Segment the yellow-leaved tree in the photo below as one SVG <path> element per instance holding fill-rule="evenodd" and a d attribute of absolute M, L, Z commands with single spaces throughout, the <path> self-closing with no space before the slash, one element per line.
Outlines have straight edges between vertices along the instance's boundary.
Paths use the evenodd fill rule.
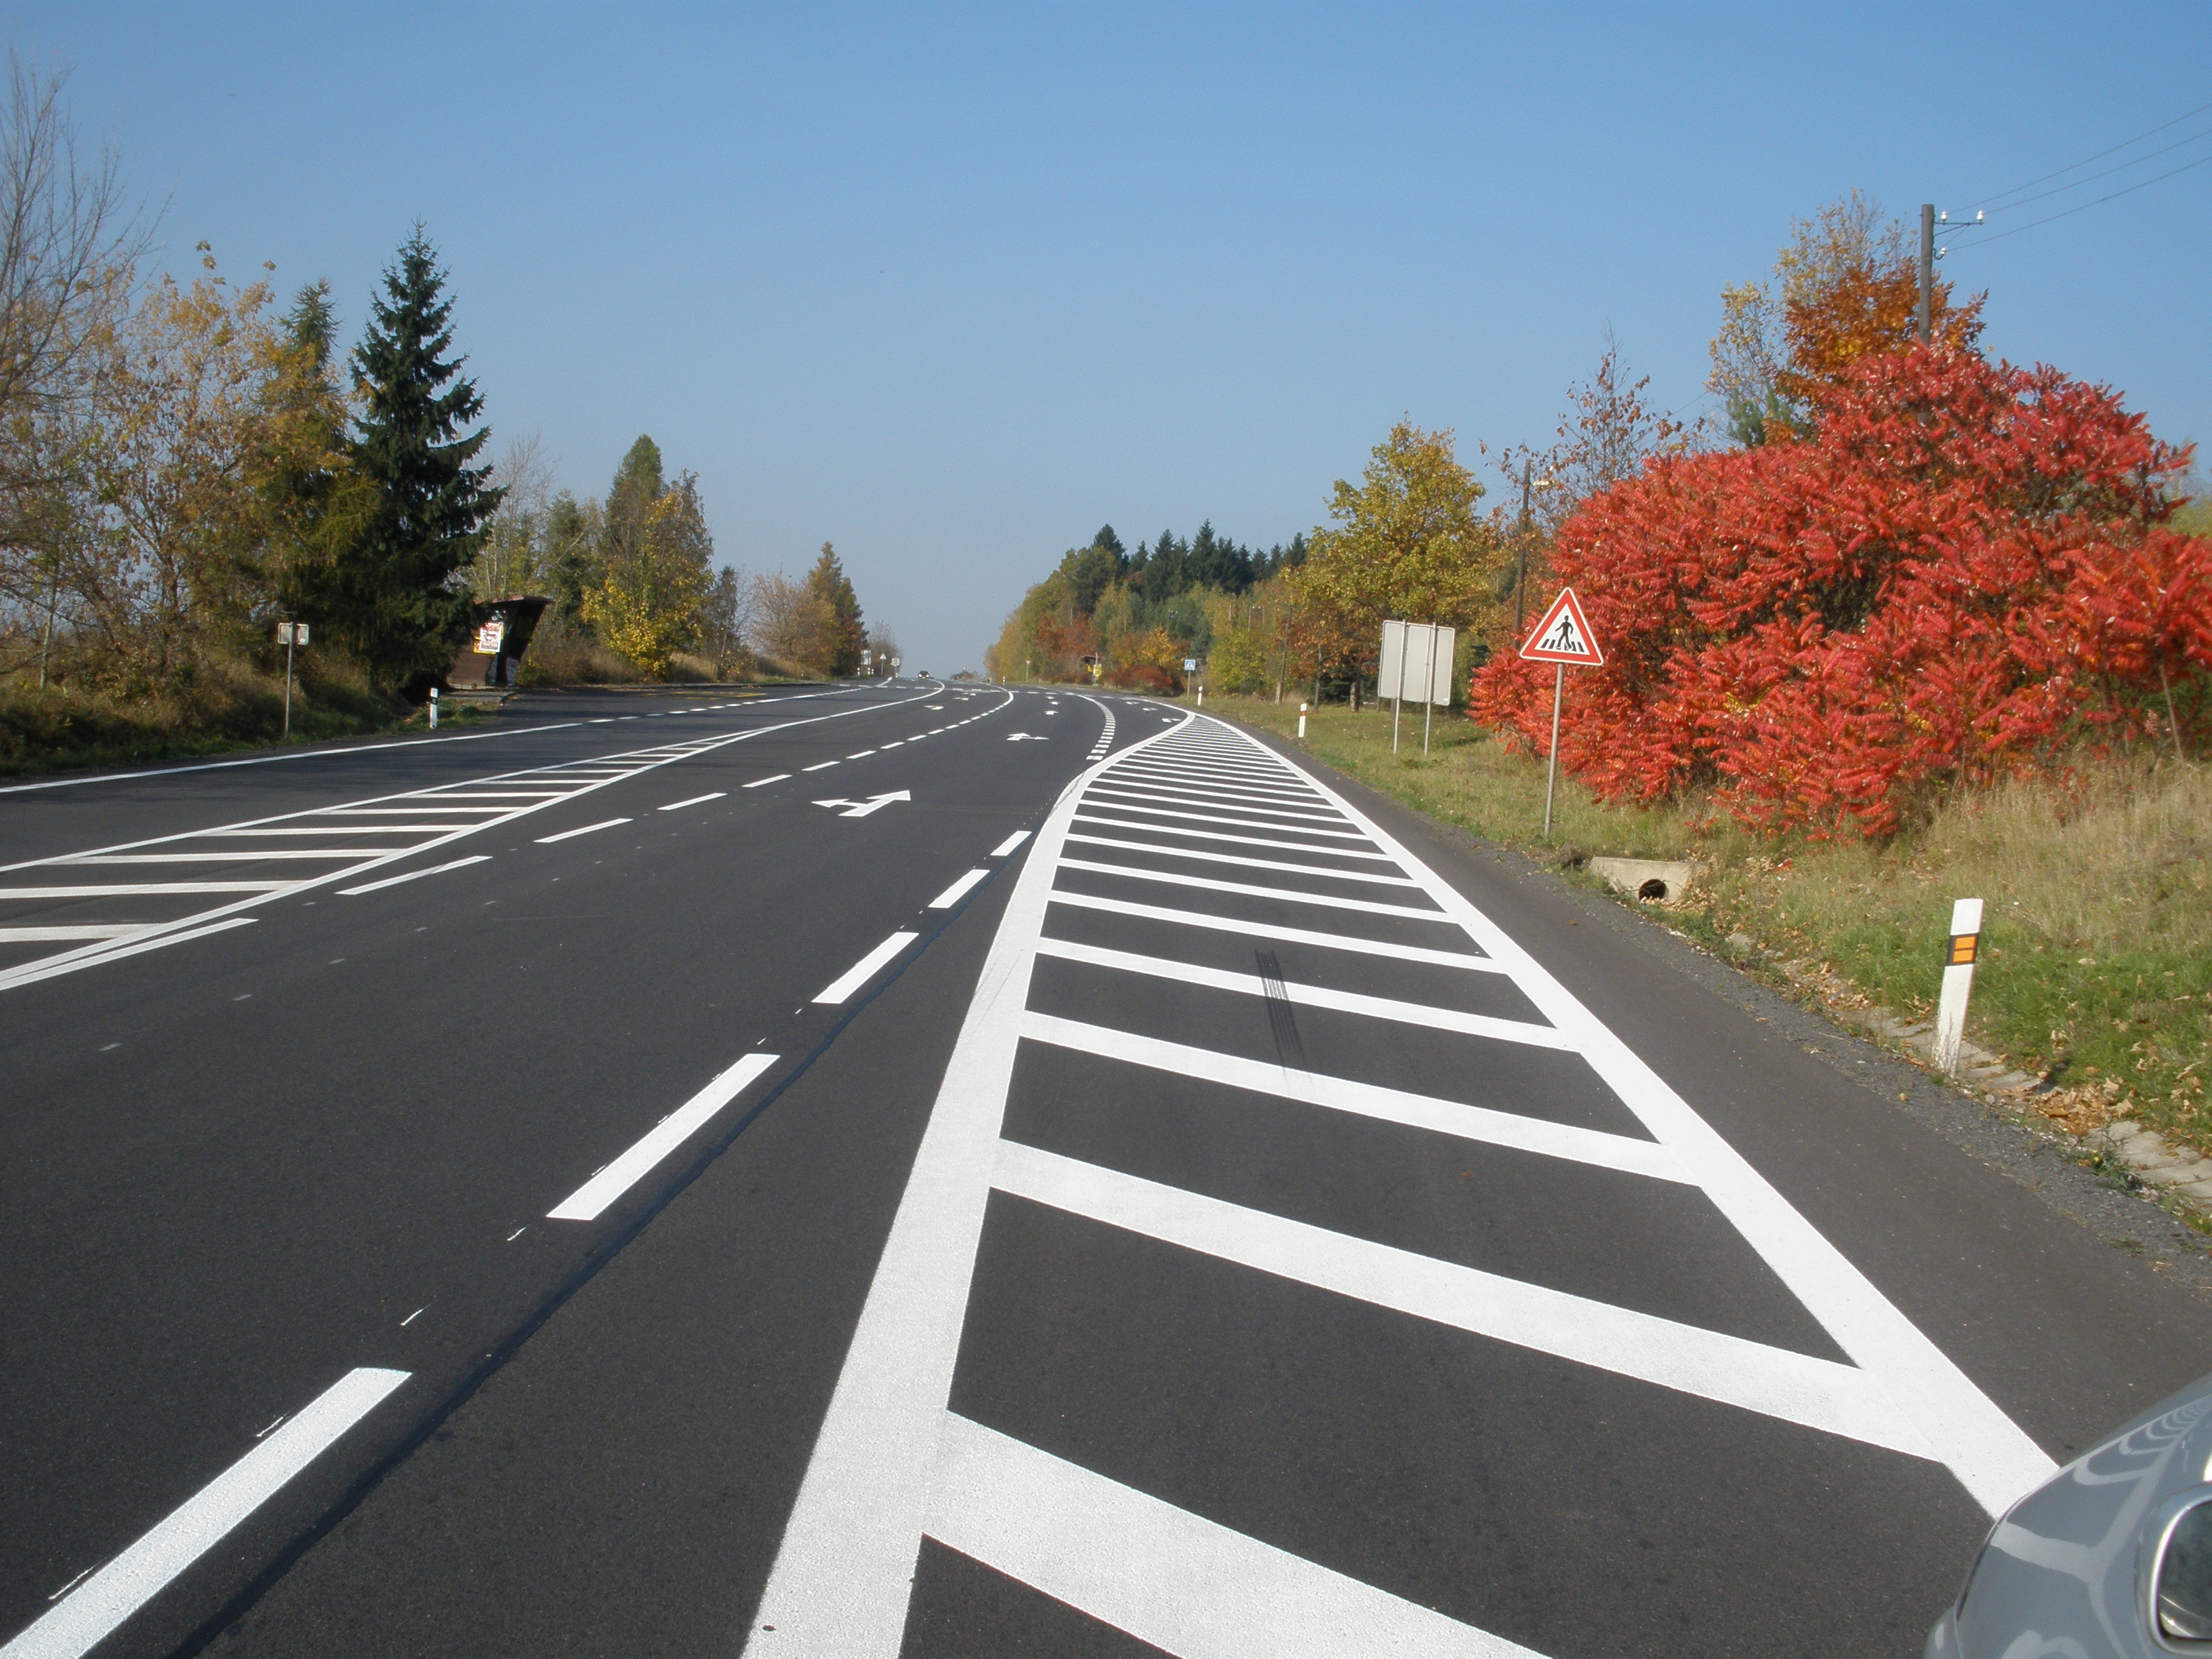
<path fill-rule="evenodd" d="M 1475 512 L 1483 489 L 1456 459 L 1450 430 L 1424 431 L 1402 419 L 1375 449 L 1359 484 L 1337 480 L 1329 510 L 1334 525 L 1314 530 L 1306 562 L 1291 573 L 1300 655 L 1323 676 L 1372 675 L 1379 650 L 1381 623 L 1389 618 L 1480 630 L 1492 621 L 1502 554 L 1497 538 Z"/>
<path fill-rule="evenodd" d="M 653 679 L 665 678 L 673 654 L 696 642 L 713 582 L 713 543 L 697 491 L 696 475 L 686 471 L 638 511 L 634 532 L 609 537 L 606 569 L 599 584 L 584 595 L 584 615 L 606 644 Z"/>

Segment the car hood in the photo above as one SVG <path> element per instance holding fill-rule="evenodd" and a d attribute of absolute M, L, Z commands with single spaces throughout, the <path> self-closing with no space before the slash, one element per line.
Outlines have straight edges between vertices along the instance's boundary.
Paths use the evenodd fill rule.
<path fill-rule="evenodd" d="M 2152 1654 L 2138 1583 L 2138 1550 L 2145 1527 L 2167 1499 L 2212 1479 L 2212 1376 L 2159 1403 L 2098 1444 L 2013 1506 L 1996 1525 L 1975 1565 L 1958 1617 L 1960 1652 L 1974 1659 L 2089 1659 L 2089 1656 Z"/>

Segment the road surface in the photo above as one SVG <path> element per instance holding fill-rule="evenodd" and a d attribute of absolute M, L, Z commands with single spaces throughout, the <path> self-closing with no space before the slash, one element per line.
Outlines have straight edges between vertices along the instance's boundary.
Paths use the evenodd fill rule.
<path fill-rule="evenodd" d="M 543 695 L 450 735 L 0 788 L 0 1018 L 6 1033 L 4 1346 L 0 1352 L 0 1654 L 1536 1655 L 1912 1653 L 1996 1510 L 2116 1421 L 2212 1366 L 2206 1310 L 1746 1011 L 1595 927 L 1565 898 L 1227 725 L 1138 698 L 908 682 L 763 696 Z"/>

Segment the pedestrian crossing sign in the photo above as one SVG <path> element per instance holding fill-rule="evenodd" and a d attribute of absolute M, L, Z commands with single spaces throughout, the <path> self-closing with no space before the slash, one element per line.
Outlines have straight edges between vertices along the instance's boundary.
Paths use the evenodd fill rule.
<path fill-rule="evenodd" d="M 1564 588 L 1519 651 L 1522 659 L 1590 666 L 1602 663 L 1604 659 L 1572 589 Z"/>

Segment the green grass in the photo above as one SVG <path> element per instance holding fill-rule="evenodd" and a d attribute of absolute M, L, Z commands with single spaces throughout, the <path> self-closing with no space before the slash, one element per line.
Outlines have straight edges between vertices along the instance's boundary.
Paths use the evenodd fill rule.
<path fill-rule="evenodd" d="M 1874 1002 L 1923 1016 L 1935 1005 L 1953 899 L 1982 896 L 1986 919 L 1968 1026 L 1969 1037 L 2032 1074 L 2048 1072 L 2061 1091 L 2043 1104 L 2073 1128 L 2127 1115 L 2199 1146 L 2212 1147 L 2203 1074 L 2212 1068 L 2212 781 L 2201 768 L 2164 763 L 2099 763 L 2066 781 L 2014 784 L 1948 801 L 1927 824 L 1883 844 L 1765 837 L 1744 832 L 1696 801 L 1647 809 L 1604 806 L 1562 775 L 1551 836 L 1543 834 L 1545 763 L 1510 753 L 1461 714 L 1438 715 L 1425 757 L 1417 714 L 1401 723 L 1398 755 L 1390 754 L 1390 712 L 1330 705 L 1310 714 L 1307 751 L 1382 793 L 1487 840 L 1568 866 L 1590 855 L 1694 859 L 1705 867 L 1686 896 L 1666 913 L 1681 931 L 1717 946 L 1739 933 L 1754 940 L 1753 966 L 1795 963 L 1794 985 L 1824 967 Z M 1287 737 L 1296 733 L 1297 703 L 1209 695 L 1206 710 Z"/>
<path fill-rule="evenodd" d="M 188 758 L 278 745 L 283 739 L 283 681 L 231 670 L 210 674 L 188 689 L 126 700 L 70 687 L 0 684 L 0 775 L 35 774 Z M 295 685 L 289 741 L 297 744 L 393 730 L 422 717 L 356 684 L 337 679 Z"/>

